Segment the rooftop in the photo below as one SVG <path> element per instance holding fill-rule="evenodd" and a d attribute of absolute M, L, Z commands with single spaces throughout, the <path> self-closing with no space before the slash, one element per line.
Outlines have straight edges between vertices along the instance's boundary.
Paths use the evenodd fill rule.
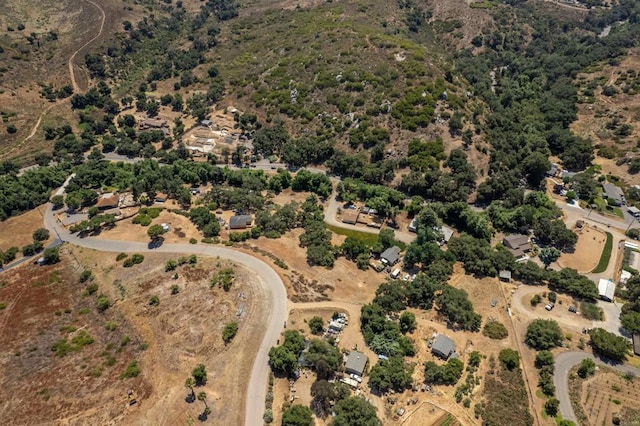
<path fill-rule="evenodd" d="M 436 338 L 432 345 L 432 351 L 436 353 L 437 355 L 445 357 L 449 357 L 455 350 L 455 342 L 450 338 L 444 335 L 439 334 Z"/>
<path fill-rule="evenodd" d="M 381 259 L 385 260 L 390 263 L 395 263 L 400 259 L 400 255 L 401 249 L 397 246 L 393 246 L 388 248 L 380 255 Z"/>
<path fill-rule="evenodd" d="M 364 372 L 368 359 L 366 355 L 358 351 L 352 350 L 349 354 L 346 363 L 345 367 L 345 371 L 352 372 L 361 376 Z"/>
<path fill-rule="evenodd" d="M 105 193 L 100 196 L 97 200 L 96 207 L 101 208 L 106 208 L 117 207 L 119 202 L 119 197 L 117 193 L 113 192 L 108 192 L 110 193 Z"/>
<path fill-rule="evenodd" d="M 230 227 L 241 225 L 239 226 L 246 226 L 251 224 L 252 220 L 252 216 L 250 215 L 235 215 L 237 216 L 233 216 L 229 219 L 229 223 Z"/>

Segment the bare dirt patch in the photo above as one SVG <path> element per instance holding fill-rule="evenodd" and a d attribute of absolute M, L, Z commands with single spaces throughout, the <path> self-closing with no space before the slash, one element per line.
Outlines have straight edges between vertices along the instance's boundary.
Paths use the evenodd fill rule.
<path fill-rule="evenodd" d="M 594 162 L 602 167 L 603 173 L 619 176 L 629 185 L 640 184 L 640 176 L 628 173 L 627 166 L 616 164 L 619 159 L 629 159 L 636 156 L 636 142 L 640 132 L 638 121 L 640 114 L 640 78 L 637 71 L 640 66 L 640 49 L 632 48 L 618 64 L 603 64 L 587 73 L 578 74 L 577 83 L 580 88 L 579 94 L 583 103 L 579 104 L 578 119 L 570 126 L 577 135 L 592 139 L 599 155 Z"/>
<path fill-rule="evenodd" d="M 21 215 L 12 217 L 1 223 L 0 224 L 0 250 L 5 251 L 9 248 L 14 246 L 20 248 L 28 244 L 32 243 L 33 239 L 32 235 L 35 230 L 42 227 L 42 214 L 45 210 L 36 208 Z M 45 245 L 52 239 L 50 235 L 49 240 L 42 243 Z"/>
<path fill-rule="evenodd" d="M 304 231 L 300 229 L 295 229 L 278 239 L 261 238 L 241 247 L 248 249 L 254 246 L 285 262 L 289 269 L 279 272 L 288 288 L 288 295 L 292 301 L 311 301 L 326 300 L 325 295 L 332 300 L 336 300 L 360 304 L 372 300 L 379 283 L 383 282 L 386 276 L 369 269 L 365 271 L 359 270 L 355 264 L 343 258 L 338 258 L 333 268 L 312 267 L 307 264 L 306 257 L 306 249 L 299 247 L 299 235 Z"/>
<path fill-rule="evenodd" d="M 148 348 L 141 357 L 141 370 L 152 386 L 152 391 L 141 405 L 141 410 L 130 418 L 130 423 L 149 422 L 153 424 L 185 424 L 197 419 L 205 407 L 200 401 L 190 403 L 185 400 L 189 392 L 183 383 L 197 363 L 205 363 L 209 380 L 206 386 L 196 388 L 196 392 L 205 391 L 211 412 L 208 422 L 215 424 L 219 421 L 229 424 L 241 424 L 244 412 L 244 394 L 254 356 L 253 346 L 262 336 L 267 313 L 264 294 L 254 283 L 256 278 L 249 270 L 224 260 L 199 257 L 196 265 L 178 267 L 175 271 L 165 272 L 166 260 L 179 259 L 179 255 L 163 254 L 146 254 L 143 263 L 130 268 L 122 268 L 122 261 L 116 263 L 115 254 L 76 248 L 77 255 L 82 263 L 100 265 L 95 273 L 102 289 L 117 301 L 115 305 L 125 318 L 129 318 Z M 210 279 L 219 269 L 233 267 L 235 275 L 230 291 L 210 287 Z M 228 346 L 222 341 L 222 330 L 226 323 L 237 320 L 239 327 L 238 335 Z M 158 306 L 152 306 L 149 299 L 156 295 L 160 302 Z M 178 294 L 172 294 L 172 285 L 178 285 Z M 247 341 L 252 347 L 245 347 Z"/>
<path fill-rule="evenodd" d="M 129 363 L 139 358 L 141 352 L 137 332 L 115 308 L 99 314 L 95 304 L 95 296 L 82 296 L 84 285 L 78 283 L 77 265 L 72 258 L 64 254 L 61 264 L 36 268 L 26 264 L 2 275 L 0 298 L 8 306 L 0 312 L 0 343 L 3 348 L 0 360 L 0 416 L 6 424 L 47 424 L 55 421 L 72 423 L 87 421 L 96 424 L 118 423 L 138 408 L 127 404 L 127 389 L 135 389 L 140 398 L 144 398 L 152 391 L 144 375 L 131 379 L 121 380 L 120 375 Z M 53 345 L 61 340 L 67 341 L 71 351 L 62 357 L 61 352 L 52 350 Z M 77 338 L 85 333 L 94 340 L 82 348 L 72 340 Z M 106 322 L 112 322 L 116 328 L 107 329 Z"/>
<path fill-rule="evenodd" d="M 581 229 L 574 229 L 578 236 L 578 240 L 574 251 L 570 253 L 563 252 L 557 262 L 562 268 L 572 268 L 581 273 L 587 273 L 592 271 L 598 264 L 606 242 L 606 234 L 600 230 L 586 225 Z"/>

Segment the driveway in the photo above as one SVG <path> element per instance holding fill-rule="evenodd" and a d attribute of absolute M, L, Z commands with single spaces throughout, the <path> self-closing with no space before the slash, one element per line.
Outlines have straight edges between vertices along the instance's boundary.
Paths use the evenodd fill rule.
<path fill-rule="evenodd" d="M 583 360 L 588 358 L 594 360 L 597 364 L 604 365 L 624 373 L 631 373 L 640 376 L 640 369 L 628 365 L 618 364 L 613 364 L 602 359 L 585 352 L 564 352 L 555 357 L 555 361 L 554 384 L 556 388 L 556 396 L 560 402 L 560 412 L 563 419 L 571 420 L 578 424 L 575 414 L 571 405 L 569 394 L 568 376 L 571 368 L 579 363 Z"/>

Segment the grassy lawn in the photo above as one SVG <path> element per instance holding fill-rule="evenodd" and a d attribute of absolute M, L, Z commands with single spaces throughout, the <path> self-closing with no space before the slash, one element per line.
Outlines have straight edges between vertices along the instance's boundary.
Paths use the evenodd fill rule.
<path fill-rule="evenodd" d="M 621 209 L 622 208 L 609 206 L 607 203 L 607 201 L 600 197 L 596 197 L 594 200 L 594 204 L 598 205 L 598 211 L 605 214 L 618 217 L 624 219 L 624 215 Z"/>
<path fill-rule="evenodd" d="M 595 273 L 601 273 L 606 270 L 609 263 L 612 252 L 613 246 L 613 238 L 612 233 L 606 232 L 606 239 L 605 246 L 601 255 L 600 261 L 599 262 L 592 272 Z"/>
<path fill-rule="evenodd" d="M 343 235 L 347 237 L 351 237 L 366 244 L 366 245 L 370 247 L 376 242 L 378 238 L 377 234 L 370 233 L 354 230 L 349 229 L 345 229 L 330 225 L 327 225 L 327 228 L 331 231 L 339 235 Z M 394 243 L 404 251 L 406 247 L 404 243 L 396 240 Z"/>

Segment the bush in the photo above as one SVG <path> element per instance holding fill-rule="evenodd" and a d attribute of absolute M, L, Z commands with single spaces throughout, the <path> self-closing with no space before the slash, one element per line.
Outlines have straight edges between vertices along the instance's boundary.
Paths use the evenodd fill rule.
<path fill-rule="evenodd" d="M 144 260 L 144 256 L 140 254 L 135 254 L 123 261 L 123 267 L 127 268 L 143 262 Z"/>
<path fill-rule="evenodd" d="M 94 277 L 92 271 L 88 270 L 84 270 L 80 275 L 80 279 L 79 277 L 80 283 L 84 283 L 88 281 L 92 281 Z"/>
<path fill-rule="evenodd" d="M 541 299 L 540 295 L 537 294 L 533 296 L 530 302 L 530 303 L 532 307 L 536 307 L 541 301 Z"/>
<path fill-rule="evenodd" d="M 128 378 L 133 378 L 138 376 L 140 372 L 140 370 L 138 366 L 136 361 L 132 361 L 127 367 L 124 373 L 122 373 L 120 377 L 121 379 Z"/>
<path fill-rule="evenodd" d="M 131 221 L 135 224 L 139 224 L 142 226 L 148 226 L 151 224 L 152 220 L 149 216 L 143 214 L 139 214 Z"/>
<path fill-rule="evenodd" d="M 528 326 L 525 337 L 525 342 L 531 347 L 537 350 L 541 350 L 550 349 L 561 345 L 563 340 L 563 334 L 557 322 L 553 320 L 536 319 Z"/>
<path fill-rule="evenodd" d="M 206 384 L 207 380 L 207 376 L 206 369 L 204 365 L 205 364 L 200 364 L 193 370 L 192 371 L 192 375 L 195 381 L 197 386 L 202 386 Z"/>
<path fill-rule="evenodd" d="M 159 297 L 156 295 L 154 295 L 150 297 L 149 301 L 149 305 L 152 306 L 159 306 L 160 302 Z"/>
<path fill-rule="evenodd" d="M 544 406 L 546 413 L 550 416 L 554 417 L 557 415 L 559 407 L 559 401 L 557 398 L 553 397 L 546 401 Z"/>
<path fill-rule="evenodd" d="M 583 359 L 577 371 L 578 375 L 582 378 L 585 378 L 594 374 L 595 372 L 596 366 L 594 361 L 590 359 Z"/>
<path fill-rule="evenodd" d="M 602 309 L 593 303 L 587 302 L 582 302 L 580 305 L 580 310 L 583 316 L 588 319 L 598 321 L 603 321 L 603 313 Z"/>
<path fill-rule="evenodd" d="M 234 321 L 226 324 L 223 330 L 222 337 L 225 344 L 227 344 L 232 341 L 235 336 L 236 336 L 238 329 L 238 323 Z"/>
<path fill-rule="evenodd" d="M 96 303 L 97 307 L 100 312 L 103 312 L 107 310 L 110 306 L 110 302 L 106 295 L 101 295 L 97 297 Z"/>
<path fill-rule="evenodd" d="M 33 232 L 33 240 L 36 241 L 45 241 L 49 238 L 50 234 L 48 230 L 44 228 L 39 228 Z"/>
<path fill-rule="evenodd" d="M 508 336 L 508 332 L 505 326 L 501 323 L 497 321 L 490 321 L 485 324 L 483 331 L 483 335 L 484 335 L 492 339 L 498 340 L 506 338 Z"/>
<path fill-rule="evenodd" d="M 499 356 L 499 360 L 505 368 L 509 370 L 513 370 L 519 367 L 519 357 L 518 352 L 512 349 L 506 349 L 500 350 Z"/>
<path fill-rule="evenodd" d="M 310 319 L 308 323 L 311 333 L 315 335 L 319 335 L 323 332 L 324 322 L 322 318 L 318 316 L 314 316 L 314 317 Z"/>
<path fill-rule="evenodd" d="M 119 253 L 116 257 L 116 261 L 118 262 L 128 257 L 129 256 L 125 253 Z"/>
<path fill-rule="evenodd" d="M 171 287 L 171 294 L 174 295 L 178 294 L 179 292 L 179 286 L 177 284 L 173 284 Z"/>
<path fill-rule="evenodd" d="M 615 361 L 624 361 L 632 345 L 624 337 L 618 336 L 601 328 L 595 328 L 589 332 L 591 344 L 595 352 L 607 358 L 609 358 Z"/>

